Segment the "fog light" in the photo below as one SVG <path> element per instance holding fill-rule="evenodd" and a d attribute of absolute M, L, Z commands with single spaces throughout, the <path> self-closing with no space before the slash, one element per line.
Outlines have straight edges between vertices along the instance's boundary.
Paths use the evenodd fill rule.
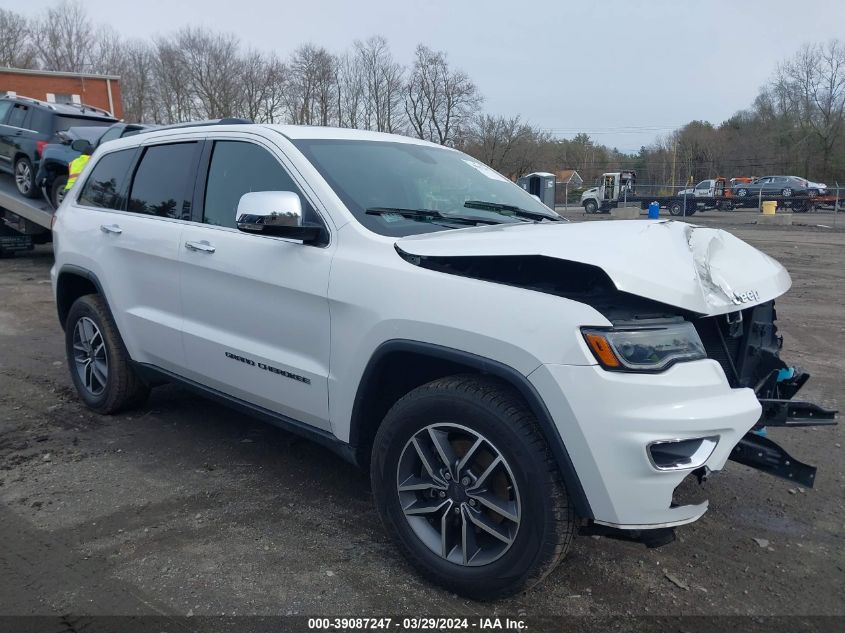
<path fill-rule="evenodd" d="M 658 470 L 674 470 L 693 469 L 702 466 L 712 454 L 719 440 L 719 435 L 701 438 L 666 440 L 658 441 L 650 443 L 647 448 L 648 457 L 653 467 Z"/>

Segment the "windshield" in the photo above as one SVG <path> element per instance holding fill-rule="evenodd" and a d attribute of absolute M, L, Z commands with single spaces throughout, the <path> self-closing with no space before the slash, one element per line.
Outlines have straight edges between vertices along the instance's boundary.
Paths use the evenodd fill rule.
<path fill-rule="evenodd" d="M 300 139 L 292 141 L 321 174 L 362 225 L 379 234 L 397 237 L 466 226 L 466 218 L 477 217 L 481 221 L 504 222 L 525 222 L 526 218 L 510 212 L 508 206 L 557 220 L 559 216 L 509 180 L 480 162 L 460 152 L 445 148 L 399 142 L 323 139 Z M 408 210 L 431 210 L 439 213 L 412 217 Z M 449 222 L 449 215 L 462 218 L 461 222 Z M 390 208 L 405 212 L 389 213 Z M 494 205 L 505 205 L 504 209 L 496 209 Z"/>

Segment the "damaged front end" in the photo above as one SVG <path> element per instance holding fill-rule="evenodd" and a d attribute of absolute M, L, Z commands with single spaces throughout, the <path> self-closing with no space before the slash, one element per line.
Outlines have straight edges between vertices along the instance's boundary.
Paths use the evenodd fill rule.
<path fill-rule="evenodd" d="M 788 366 L 779 356 L 783 338 L 777 334 L 776 313 L 773 300 L 737 312 L 695 319 L 694 324 L 709 356 L 720 363 L 732 387 L 753 389 L 762 407 L 761 417 L 754 426 L 733 449 L 730 459 L 769 474 L 793 481 L 809 488 L 814 486 L 816 469 L 795 459 L 777 444 L 764 435 L 767 427 L 797 427 L 835 424 L 836 413 L 812 403 L 793 399 L 810 377 L 803 369 Z"/>

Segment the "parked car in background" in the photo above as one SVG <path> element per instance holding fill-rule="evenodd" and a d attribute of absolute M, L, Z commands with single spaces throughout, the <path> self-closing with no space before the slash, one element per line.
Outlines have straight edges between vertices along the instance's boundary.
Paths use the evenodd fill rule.
<path fill-rule="evenodd" d="M 828 186 L 824 183 L 820 183 L 807 180 L 803 178 L 805 185 L 811 192 L 815 192 L 815 195 L 819 196 L 828 195 Z"/>
<path fill-rule="evenodd" d="M 794 176 L 767 176 L 756 179 L 750 183 L 744 183 L 738 186 L 735 191 L 737 197 L 741 198 L 750 196 L 765 195 L 788 197 L 797 196 L 804 196 L 813 197 L 816 193 L 815 189 L 811 189 L 808 185 L 805 179 Z"/>
<path fill-rule="evenodd" d="M 94 149 L 107 141 L 136 134 L 151 127 L 141 124 L 115 123 L 108 127 L 74 127 L 58 134 L 60 142 L 48 144 L 44 147 L 35 181 L 37 186 L 54 208 L 58 208 L 63 198 L 68 176 L 70 162 L 81 154 L 80 149 L 74 149 L 74 145 L 79 145 L 76 141 L 85 141 Z"/>
<path fill-rule="evenodd" d="M 26 97 L 0 97 L 0 170 L 13 174 L 18 192 L 24 196 L 34 198 L 39 192 L 35 178 L 45 146 L 57 139 L 57 134 L 77 126 L 106 127 L 118 121 L 110 113 L 95 107 L 82 104 L 65 104 L 49 103 Z"/>

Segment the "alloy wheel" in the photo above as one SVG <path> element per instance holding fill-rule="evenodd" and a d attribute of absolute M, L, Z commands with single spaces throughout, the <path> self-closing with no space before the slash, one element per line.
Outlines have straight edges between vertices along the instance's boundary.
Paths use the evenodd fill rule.
<path fill-rule="evenodd" d="M 73 335 L 73 356 L 75 369 L 80 380 L 87 391 L 95 396 L 102 394 L 106 387 L 108 376 L 108 358 L 105 342 L 101 332 L 93 320 L 87 317 L 82 317 L 76 323 Z"/>
<path fill-rule="evenodd" d="M 479 566 L 489 564 L 504 555 L 514 543 L 520 525 L 521 509 L 519 490 L 510 467 L 501 452 L 486 438 L 478 432 L 458 424 L 432 424 L 415 433 L 404 447 L 397 467 L 397 489 L 401 508 L 409 525 L 418 538 L 433 552 L 445 560 L 463 566 Z"/>
<path fill-rule="evenodd" d="M 24 160 L 20 160 L 17 164 L 15 170 L 15 179 L 16 185 L 20 193 L 24 195 L 28 195 L 32 186 L 32 171 L 28 162 Z"/>

